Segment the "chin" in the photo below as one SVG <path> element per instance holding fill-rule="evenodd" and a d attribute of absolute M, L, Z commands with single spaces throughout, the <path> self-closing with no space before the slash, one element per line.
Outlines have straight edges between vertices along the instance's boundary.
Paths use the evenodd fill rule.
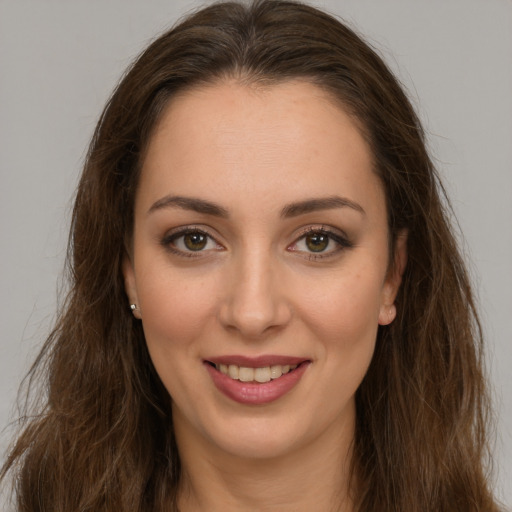
<path fill-rule="evenodd" d="M 303 437 L 300 433 L 281 425 L 277 429 L 274 423 L 261 422 L 255 421 L 247 428 L 236 431 L 223 432 L 224 435 L 217 436 L 213 440 L 217 445 L 219 449 L 229 455 L 243 459 L 260 460 L 262 461 L 286 456 L 298 448 L 296 445 L 299 438 Z"/>

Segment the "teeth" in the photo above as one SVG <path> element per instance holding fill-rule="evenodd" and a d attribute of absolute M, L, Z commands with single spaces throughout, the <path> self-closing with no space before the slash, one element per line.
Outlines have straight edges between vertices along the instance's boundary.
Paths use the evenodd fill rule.
<path fill-rule="evenodd" d="M 270 369 L 271 379 L 275 379 L 280 377 L 281 376 L 283 372 L 282 370 L 282 366 L 278 365 L 274 365 L 270 367 Z"/>
<path fill-rule="evenodd" d="M 217 370 L 235 380 L 239 380 L 243 382 L 251 382 L 255 381 L 260 383 L 264 383 L 278 378 L 292 370 L 294 370 L 299 365 L 275 365 L 257 368 L 241 367 L 235 365 L 215 364 Z"/>
<path fill-rule="evenodd" d="M 235 365 L 229 365 L 228 370 L 228 375 L 233 379 L 238 379 L 239 377 L 239 367 Z"/>
<path fill-rule="evenodd" d="M 263 368 L 259 368 L 255 369 L 254 374 L 254 380 L 261 383 L 268 382 L 271 380 L 271 376 L 270 367 L 265 367 Z"/>
<path fill-rule="evenodd" d="M 239 380 L 243 382 L 249 382 L 254 380 L 254 374 L 255 372 L 253 368 L 241 367 L 240 366 L 239 373 Z"/>

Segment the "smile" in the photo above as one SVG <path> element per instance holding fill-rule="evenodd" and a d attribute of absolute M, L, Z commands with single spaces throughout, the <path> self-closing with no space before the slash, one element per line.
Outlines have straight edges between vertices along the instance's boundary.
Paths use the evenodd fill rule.
<path fill-rule="evenodd" d="M 253 358 L 247 358 L 239 356 L 232 356 L 205 360 L 204 364 L 217 390 L 230 399 L 236 402 L 247 405 L 263 405 L 275 401 L 291 392 L 298 384 L 312 362 L 301 358 L 293 358 L 282 356 L 276 356 Z"/>
<path fill-rule="evenodd" d="M 215 368 L 223 374 L 228 376 L 232 379 L 244 382 L 254 382 L 265 383 L 279 378 L 283 375 L 297 368 L 298 364 L 290 365 L 276 365 L 254 368 L 229 364 L 216 364 Z"/>

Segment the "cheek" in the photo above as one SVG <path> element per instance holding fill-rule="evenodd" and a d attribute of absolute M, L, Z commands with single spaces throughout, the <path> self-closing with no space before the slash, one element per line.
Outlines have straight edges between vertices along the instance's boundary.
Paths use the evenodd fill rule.
<path fill-rule="evenodd" d="M 188 279 L 182 272 L 147 272 L 140 281 L 138 292 L 147 344 L 151 351 L 156 349 L 168 352 L 172 352 L 180 347 L 185 348 L 188 343 L 201 335 L 214 314 L 216 292 L 215 281 L 192 276 Z"/>
<path fill-rule="evenodd" d="M 142 324 L 149 353 L 156 371 L 173 400 L 185 404 L 189 402 L 190 395 L 196 393 L 198 388 L 197 380 L 187 379 L 191 368 L 191 362 L 197 361 L 200 345 L 196 340 L 203 340 L 208 334 L 214 312 L 215 302 L 215 287 L 213 283 L 199 279 L 184 279 L 182 275 L 159 272 L 147 272 L 139 283 L 139 296 L 142 314 Z"/>
<path fill-rule="evenodd" d="M 377 336 L 380 305 L 380 288 L 377 284 L 381 281 L 369 272 L 364 274 L 354 274 L 341 280 L 319 299 L 323 305 L 318 303 L 312 307 L 311 319 L 321 331 L 322 349 L 326 362 L 325 370 L 327 375 L 332 375 L 332 388 L 325 393 L 333 393 L 333 407 L 353 397 L 364 377 L 372 360 Z"/>
<path fill-rule="evenodd" d="M 374 340 L 377 328 L 381 302 L 381 280 L 380 273 L 373 270 L 345 274 L 338 276 L 334 275 L 323 283 L 317 282 L 304 301 L 304 312 L 312 325 L 316 326 L 316 330 L 323 332 L 323 338 L 330 340 L 335 340 L 339 343 L 350 343 L 369 338 Z"/>
<path fill-rule="evenodd" d="M 378 318 L 380 309 L 382 276 L 380 270 L 374 266 L 369 266 L 365 272 L 343 273 L 336 275 L 322 283 L 317 282 L 305 302 L 302 316 L 308 324 L 308 329 L 318 341 L 315 354 L 325 364 L 323 371 L 331 377 L 325 381 L 329 384 L 322 392 L 327 396 L 332 396 L 332 405 L 334 409 L 354 395 L 366 373 L 373 356 L 378 328 Z"/>

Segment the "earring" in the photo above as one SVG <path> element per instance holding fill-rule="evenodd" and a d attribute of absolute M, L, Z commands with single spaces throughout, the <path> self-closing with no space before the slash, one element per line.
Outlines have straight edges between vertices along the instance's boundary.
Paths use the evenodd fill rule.
<path fill-rule="evenodd" d="M 132 313 L 135 318 L 141 320 L 141 314 L 139 309 L 137 305 L 133 303 L 134 304 L 130 304 L 130 308 Z"/>

